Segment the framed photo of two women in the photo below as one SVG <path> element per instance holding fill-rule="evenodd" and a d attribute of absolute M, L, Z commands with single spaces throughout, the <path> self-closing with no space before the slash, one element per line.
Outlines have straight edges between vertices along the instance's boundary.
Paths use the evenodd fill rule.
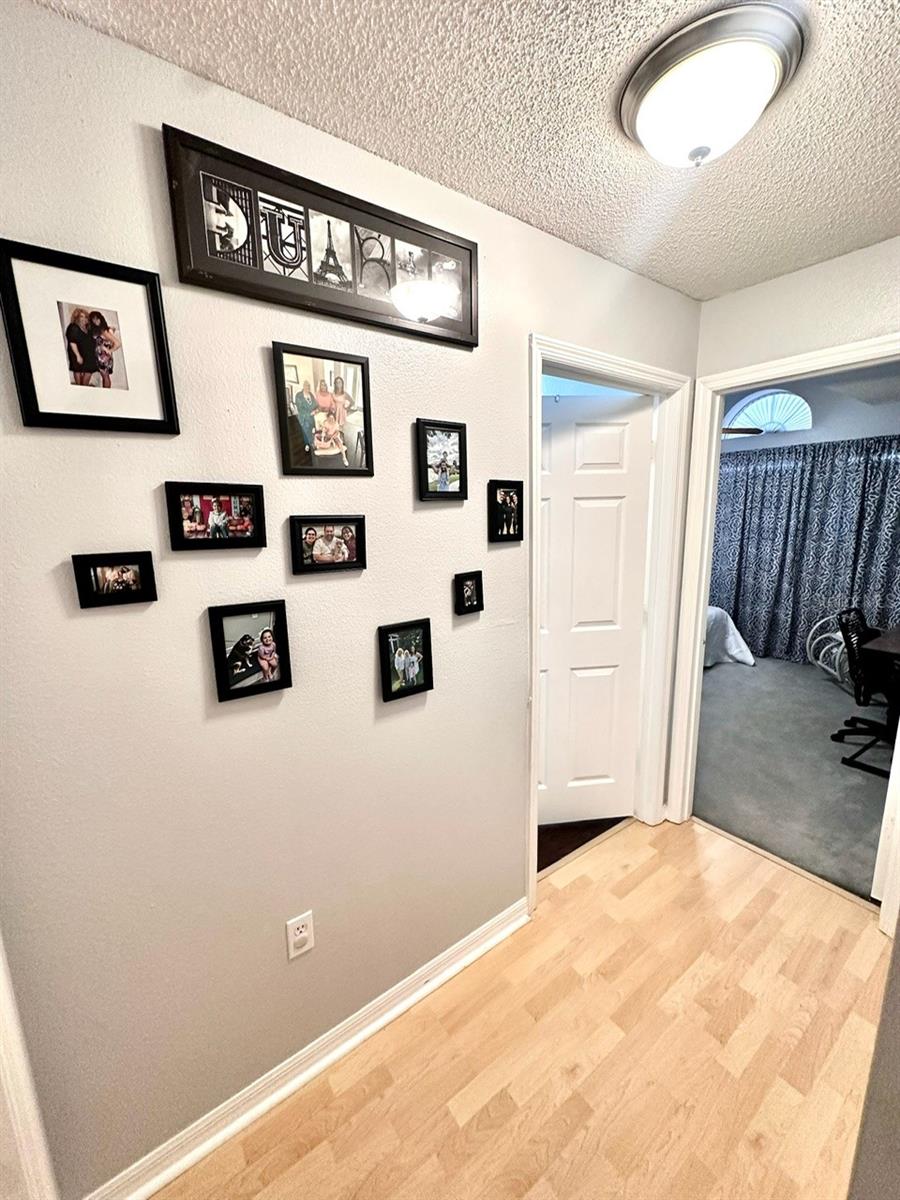
<path fill-rule="evenodd" d="M 155 273 L 0 238 L 0 301 L 24 425 L 88 430 L 177 434 L 179 429 L 159 278 Z"/>

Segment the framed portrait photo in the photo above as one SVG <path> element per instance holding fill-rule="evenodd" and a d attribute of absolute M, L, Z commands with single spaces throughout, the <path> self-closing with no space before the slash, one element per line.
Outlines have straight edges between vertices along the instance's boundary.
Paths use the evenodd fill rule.
<path fill-rule="evenodd" d="M 458 616 L 483 611 L 484 607 L 484 601 L 482 571 L 478 570 L 456 574 L 453 579 L 454 611 Z"/>
<path fill-rule="evenodd" d="M 157 593 L 151 551 L 131 551 L 99 554 L 78 554 L 71 556 L 80 606 L 84 608 L 107 607 L 156 601 Z"/>
<path fill-rule="evenodd" d="M 317 516 L 291 516 L 290 521 L 290 536 L 292 559 L 293 574 L 316 574 L 340 571 L 366 569 L 366 528 L 364 515 Z"/>
<path fill-rule="evenodd" d="M 253 603 L 210 607 L 208 611 L 218 700 L 222 702 L 292 687 L 292 678 L 285 605 L 281 599 Z"/>
<path fill-rule="evenodd" d="M 283 474 L 292 475 L 373 475 L 368 358 L 280 343 L 272 343 Z"/>
<path fill-rule="evenodd" d="M 430 420 L 419 418 L 416 422 L 417 470 L 419 500 L 465 500 L 467 496 L 467 474 L 466 425 L 454 422 Z"/>
<path fill-rule="evenodd" d="M 92 430 L 177 434 L 179 429 L 159 279 L 155 273 L 16 242 L 0 239 L 0 300 L 24 425 Z"/>
<path fill-rule="evenodd" d="M 522 481 L 500 480 L 489 480 L 487 488 L 488 542 L 513 542 L 523 540 L 524 510 L 524 486 Z"/>
<path fill-rule="evenodd" d="M 433 689 L 433 671 L 430 618 L 416 620 L 378 627 L 378 633 L 382 694 L 383 701 L 388 702 Z"/>
<path fill-rule="evenodd" d="M 478 344 L 476 243 L 177 129 L 163 125 L 163 131 L 180 280 L 184 282 L 389 329 L 417 337 L 470 347 Z"/>
<path fill-rule="evenodd" d="M 262 486 L 239 483 L 177 482 L 167 481 L 164 487 L 172 550 L 195 550 L 261 548 L 266 546 L 264 495 Z"/>

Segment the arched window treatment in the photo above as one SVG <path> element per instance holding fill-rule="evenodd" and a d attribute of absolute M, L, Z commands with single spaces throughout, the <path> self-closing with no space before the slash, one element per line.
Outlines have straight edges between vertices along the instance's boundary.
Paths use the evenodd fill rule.
<path fill-rule="evenodd" d="M 860 605 L 875 626 L 900 625 L 900 435 L 738 452 L 721 456 L 709 603 L 729 612 L 755 655 L 805 662 L 805 641 L 811 627 L 818 619 L 852 605 Z"/>

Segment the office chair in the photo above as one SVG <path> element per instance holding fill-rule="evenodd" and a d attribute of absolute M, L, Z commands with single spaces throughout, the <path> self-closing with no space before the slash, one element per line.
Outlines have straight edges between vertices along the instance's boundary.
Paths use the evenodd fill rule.
<path fill-rule="evenodd" d="M 877 668 L 869 664 L 862 652 L 864 646 L 880 634 L 880 630 L 869 626 L 862 610 L 857 607 L 841 611 L 838 615 L 838 623 L 846 646 L 849 675 L 853 684 L 855 701 L 860 708 L 870 705 L 876 693 L 887 696 L 888 680 Z M 889 771 L 862 761 L 862 756 L 879 743 L 893 744 L 897 733 L 884 722 L 853 716 L 844 721 L 842 728 L 831 735 L 831 741 L 844 743 L 851 736 L 868 733 L 873 736 L 852 754 L 841 759 L 841 764 L 889 779 Z"/>

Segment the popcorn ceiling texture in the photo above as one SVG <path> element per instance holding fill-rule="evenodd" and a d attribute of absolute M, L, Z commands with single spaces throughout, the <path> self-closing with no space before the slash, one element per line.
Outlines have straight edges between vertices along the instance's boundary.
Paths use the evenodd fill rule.
<path fill-rule="evenodd" d="M 578 246 L 699 299 L 714 297 L 886 239 L 900 230 L 900 89 L 896 87 L 897 0 L 788 0 L 781 6 L 806 13 L 809 41 L 797 75 L 736 152 L 694 173 L 663 169 L 623 136 L 614 109 L 627 73 L 651 46 L 687 22 L 720 5 L 670 0 L 274 0 L 153 0 L 35 0 L 51 8 L 466 194 Z M 366 194 L 364 179 L 346 181 L 346 190 Z"/>

